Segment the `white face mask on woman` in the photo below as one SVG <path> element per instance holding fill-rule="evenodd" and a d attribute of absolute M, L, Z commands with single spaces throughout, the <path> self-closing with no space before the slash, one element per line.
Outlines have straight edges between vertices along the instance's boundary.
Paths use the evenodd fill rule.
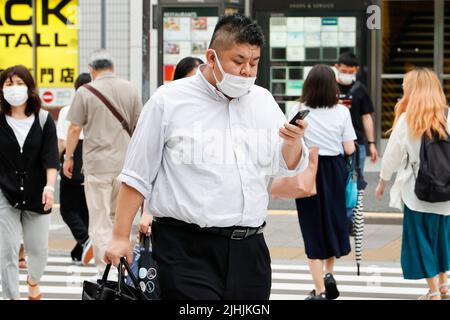
<path fill-rule="evenodd" d="M 222 67 L 217 54 L 213 49 L 216 58 L 217 64 L 221 73 L 223 77 L 221 81 L 218 80 L 213 70 L 213 73 L 216 83 L 217 88 L 225 95 L 232 98 L 237 98 L 242 96 L 246 94 L 254 84 L 256 80 L 256 77 L 248 77 L 236 76 L 225 72 Z"/>
<path fill-rule="evenodd" d="M 23 105 L 28 99 L 28 87 L 24 85 L 15 85 L 13 86 L 4 87 L 3 90 L 3 94 L 6 101 L 13 107 L 17 107 Z"/>
<path fill-rule="evenodd" d="M 338 76 L 341 83 L 341 84 L 346 85 L 351 85 L 355 80 L 356 82 L 356 74 L 346 74 L 339 72 Z"/>

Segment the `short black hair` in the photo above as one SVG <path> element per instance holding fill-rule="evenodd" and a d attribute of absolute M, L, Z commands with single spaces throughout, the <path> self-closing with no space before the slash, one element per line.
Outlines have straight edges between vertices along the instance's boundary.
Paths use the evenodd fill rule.
<path fill-rule="evenodd" d="M 342 64 L 351 67 L 358 67 L 359 65 L 358 59 L 354 53 L 350 51 L 348 51 L 341 54 L 338 60 L 338 64 Z"/>
<path fill-rule="evenodd" d="M 213 33 L 209 48 L 215 48 L 219 47 L 227 49 L 235 43 L 242 44 L 248 44 L 260 47 L 264 47 L 264 36 L 260 26 L 249 18 L 249 17 L 236 13 L 231 15 L 225 15 L 220 18 Z"/>
<path fill-rule="evenodd" d="M 334 71 L 327 65 L 320 64 L 314 66 L 310 71 L 304 83 L 302 94 L 299 101 L 311 108 L 330 108 L 338 103 L 339 90 Z"/>
<path fill-rule="evenodd" d="M 102 59 L 100 60 L 96 60 L 92 62 L 91 67 L 95 70 L 101 70 L 110 69 L 114 67 L 114 65 L 112 61 L 106 59 Z"/>
<path fill-rule="evenodd" d="M 74 88 L 75 86 L 75 90 L 78 90 L 78 88 L 87 83 L 91 82 L 91 77 L 89 73 L 81 73 L 77 78 L 75 81 Z"/>
<path fill-rule="evenodd" d="M 186 75 L 190 73 L 192 70 L 196 68 L 200 65 L 204 63 L 201 59 L 194 57 L 186 57 L 181 60 L 180 60 L 176 66 L 173 80 L 177 80 L 186 77 Z"/>

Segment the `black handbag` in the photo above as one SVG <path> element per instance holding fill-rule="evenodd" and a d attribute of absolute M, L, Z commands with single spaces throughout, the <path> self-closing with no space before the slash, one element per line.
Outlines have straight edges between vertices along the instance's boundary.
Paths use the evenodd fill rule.
<path fill-rule="evenodd" d="M 108 281 L 108 275 L 111 268 L 111 264 L 107 265 L 104 273 L 102 279 L 98 279 L 96 283 L 88 281 L 84 281 L 83 284 L 82 300 L 148 300 L 141 290 L 135 288 L 139 288 L 138 282 L 125 258 L 123 256 L 118 267 L 118 281 Z M 135 286 L 134 288 L 125 283 L 124 268 L 127 272 L 129 277 Z"/>

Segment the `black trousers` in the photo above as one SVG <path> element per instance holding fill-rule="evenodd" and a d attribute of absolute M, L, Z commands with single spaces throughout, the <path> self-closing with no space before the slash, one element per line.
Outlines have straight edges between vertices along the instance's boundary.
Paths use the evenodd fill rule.
<path fill-rule="evenodd" d="M 269 300 L 271 287 L 271 264 L 269 252 L 262 233 L 240 240 L 235 240 L 222 236 L 182 227 L 153 222 L 152 228 L 153 256 L 157 263 L 162 299 L 181 300 Z"/>
<path fill-rule="evenodd" d="M 70 181 L 69 182 L 62 178 L 60 185 L 60 212 L 64 221 L 68 226 L 77 242 L 76 246 L 72 251 L 72 258 L 81 259 L 82 251 L 83 249 L 81 245 L 89 238 L 88 231 L 89 217 L 84 190 L 84 186 Z"/>

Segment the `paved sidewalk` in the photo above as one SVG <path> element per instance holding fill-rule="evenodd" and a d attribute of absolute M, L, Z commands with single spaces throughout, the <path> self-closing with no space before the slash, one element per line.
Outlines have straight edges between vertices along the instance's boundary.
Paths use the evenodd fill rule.
<path fill-rule="evenodd" d="M 390 263 L 394 262 L 399 263 L 401 243 L 401 232 L 402 228 L 401 223 L 402 219 L 401 214 L 395 213 L 380 213 L 365 213 L 366 218 L 363 242 L 363 257 L 364 263 L 375 263 L 385 262 Z M 295 262 L 305 261 L 306 258 L 301 237 L 296 211 L 290 210 L 270 210 L 267 221 L 267 227 L 264 233 L 273 260 L 291 260 Z M 68 254 L 75 243 L 69 229 L 62 220 L 57 207 L 52 211 L 52 218 L 49 242 L 49 247 L 52 252 L 58 254 Z M 354 262 L 353 251 L 349 256 L 343 257 L 340 261 Z M 137 214 L 133 228 L 133 233 L 136 234 L 139 217 Z M 351 243 L 353 247 L 354 239 L 351 237 Z"/>
<path fill-rule="evenodd" d="M 286 211 L 284 215 L 279 212 L 273 214 L 269 214 L 267 222 L 267 227 L 264 234 L 273 260 L 281 260 L 306 261 L 306 256 L 304 252 L 304 248 L 299 225 L 296 213 Z M 386 214 L 386 220 L 391 220 L 389 224 L 376 224 L 370 223 L 370 219 L 366 219 L 363 242 L 363 263 L 399 263 L 401 246 L 402 227 L 398 222 L 392 223 L 394 219 L 399 221 L 400 217 L 390 214 Z M 353 264 L 355 260 L 353 252 L 349 255 L 338 260 L 345 261 Z M 355 239 L 351 236 L 350 241 L 353 249 Z M 378 213 L 371 215 L 377 215 Z"/>

